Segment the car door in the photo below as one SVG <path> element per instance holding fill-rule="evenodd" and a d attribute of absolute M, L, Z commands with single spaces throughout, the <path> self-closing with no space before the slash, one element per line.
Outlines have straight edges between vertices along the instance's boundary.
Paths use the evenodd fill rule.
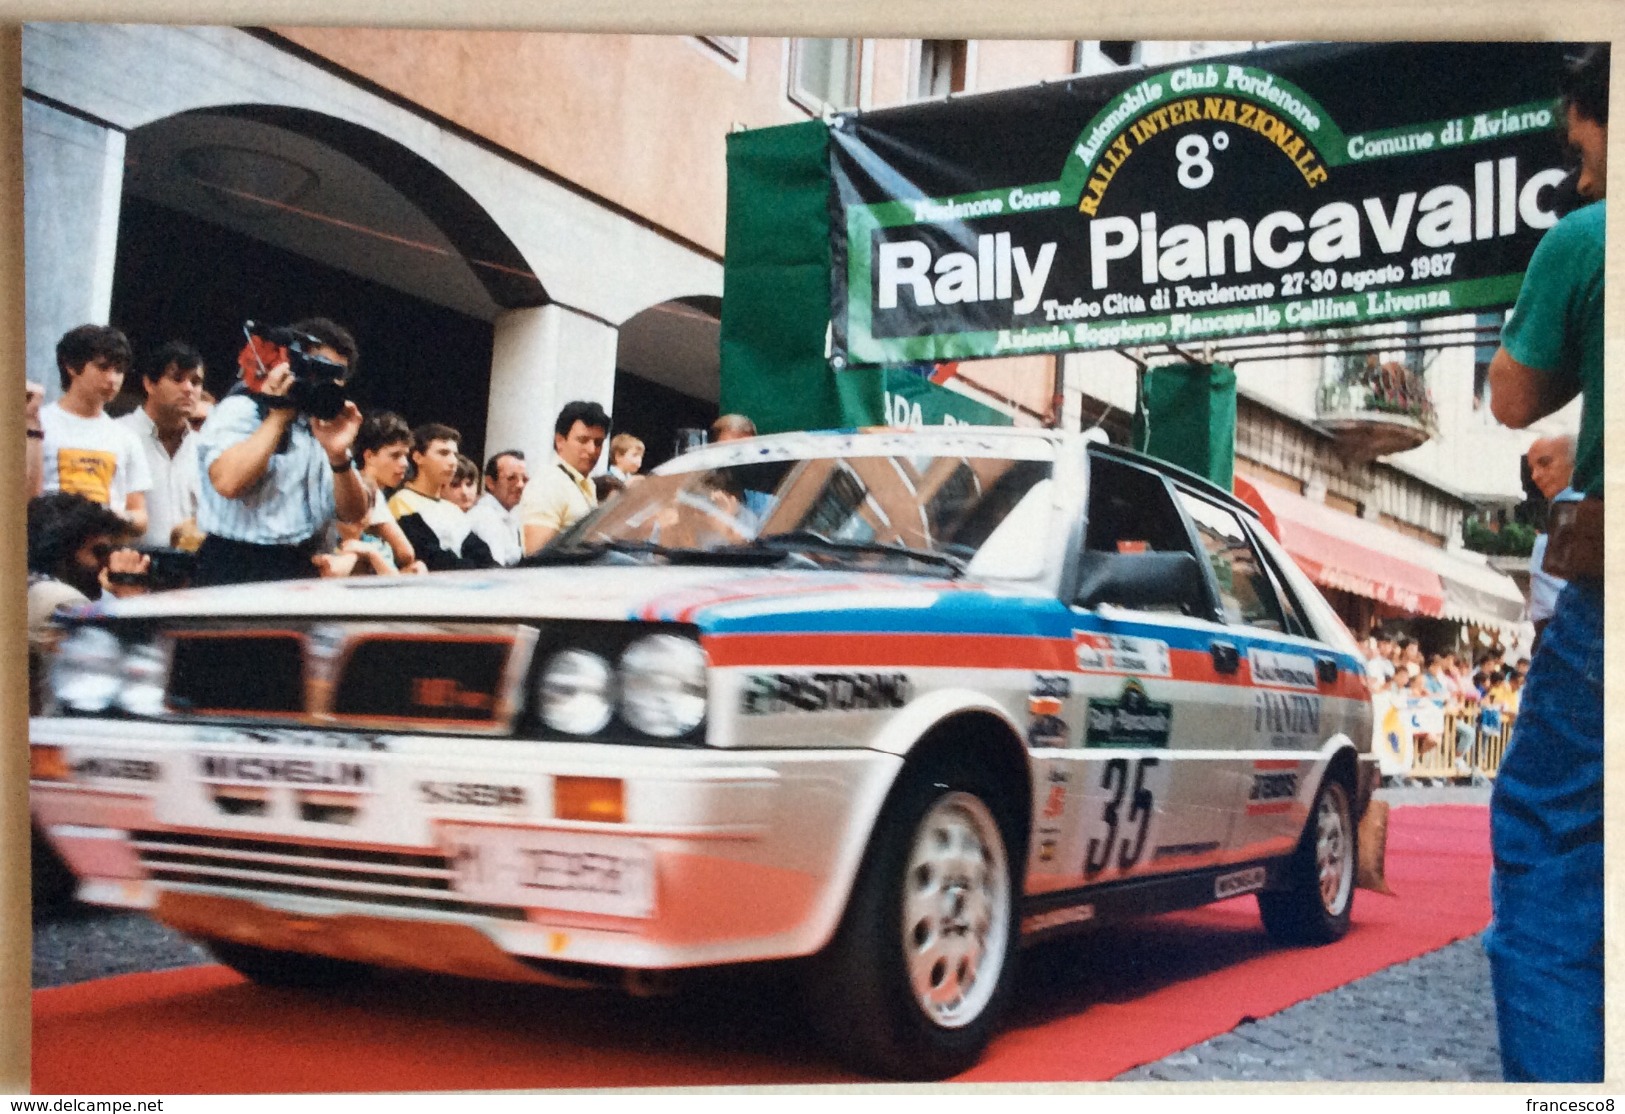
<path fill-rule="evenodd" d="M 1271 856 L 1290 852 L 1302 831 L 1315 787 L 1311 778 L 1323 744 L 1341 729 L 1349 696 L 1363 696 L 1363 681 L 1351 675 L 1350 665 L 1313 636 L 1312 628 L 1236 512 L 1203 494 L 1181 488 L 1177 496 L 1190 517 L 1208 559 L 1219 596 L 1223 629 L 1216 637 L 1235 648 L 1238 681 L 1225 744 L 1240 792 L 1234 802 L 1235 822 L 1231 831 L 1231 854 L 1238 859 Z"/>
<path fill-rule="evenodd" d="M 1213 622 L 1212 590 L 1203 578 L 1183 607 L 1171 597 L 1145 606 L 1086 605 L 1069 598 L 1074 656 L 1065 694 L 1066 744 L 1040 754 L 1048 784 L 1035 821 L 1037 852 L 1029 882 L 1032 890 L 1064 889 L 1209 867 L 1224 861 L 1238 786 L 1229 734 L 1220 723 L 1239 718 L 1240 698 L 1229 692 L 1240 679 L 1215 671 L 1213 646 L 1226 631 Z M 1166 479 L 1149 469 L 1103 455 L 1090 461 L 1088 516 L 1083 554 L 1182 554 L 1195 563 L 1195 543 Z"/>

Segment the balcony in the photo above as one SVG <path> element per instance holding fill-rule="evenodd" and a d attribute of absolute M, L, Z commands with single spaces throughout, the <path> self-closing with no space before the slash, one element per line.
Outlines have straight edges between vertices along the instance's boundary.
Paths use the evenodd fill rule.
<path fill-rule="evenodd" d="M 1340 454 L 1351 463 L 1361 463 L 1419 447 L 1437 433 L 1437 415 L 1424 381 L 1418 373 L 1396 362 L 1368 366 L 1322 386 L 1318 402 L 1316 425 L 1334 437 Z"/>

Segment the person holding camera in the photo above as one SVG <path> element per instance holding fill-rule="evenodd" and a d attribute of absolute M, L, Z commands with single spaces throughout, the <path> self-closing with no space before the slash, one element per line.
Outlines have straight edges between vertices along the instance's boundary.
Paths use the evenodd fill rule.
<path fill-rule="evenodd" d="M 354 402 L 346 399 L 326 418 L 307 412 L 313 391 L 300 389 L 293 362 L 325 361 L 321 370 L 338 389 L 357 363 L 358 349 L 348 330 L 323 317 L 295 323 L 292 342 L 270 350 L 283 358 L 266 368 L 261 354 L 268 350 L 255 332 L 242 360 L 244 380 L 218 404 L 198 435 L 201 482 L 197 525 L 208 535 L 200 547 L 194 585 L 201 586 L 313 577 L 318 573 L 311 560 L 324 545 L 328 521 L 360 522 L 371 505 L 350 450 L 363 419 Z"/>
<path fill-rule="evenodd" d="M 145 593 L 150 558 L 123 544 L 128 521 L 106 506 L 76 493 L 57 491 L 31 498 L 26 511 L 28 580 L 26 598 L 30 671 L 30 707 L 37 710 L 45 664 L 59 632 L 52 620 L 59 608 L 78 606 L 101 598 L 104 593 L 119 597 Z"/>

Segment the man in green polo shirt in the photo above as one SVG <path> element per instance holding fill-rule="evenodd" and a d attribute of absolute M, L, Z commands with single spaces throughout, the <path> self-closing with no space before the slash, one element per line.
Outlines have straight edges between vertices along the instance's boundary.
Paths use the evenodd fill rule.
<path fill-rule="evenodd" d="M 1504 1076 L 1510 1082 L 1589 1082 L 1603 1078 L 1603 814 L 1602 810 L 1603 698 L 1602 462 L 1603 458 L 1603 299 L 1609 54 L 1606 45 L 1590 50 L 1567 75 L 1564 91 L 1569 143 L 1579 154 L 1578 192 L 1593 202 L 1563 218 L 1546 233 L 1532 258 L 1515 308 L 1490 369 L 1491 410 L 1502 423 L 1521 429 L 1580 396 L 1583 401 L 1572 488 L 1582 499 L 1554 503 L 1544 570 L 1567 580 L 1530 668 L 1513 737 L 1497 775 L 1491 806 L 1493 922 L 1486 947 L 1491 963 Z"/>

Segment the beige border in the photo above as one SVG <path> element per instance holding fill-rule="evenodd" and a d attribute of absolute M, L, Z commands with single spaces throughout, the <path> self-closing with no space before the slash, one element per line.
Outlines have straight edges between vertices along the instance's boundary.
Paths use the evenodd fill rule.
<path fill-rule="evenodd" d="M 1009 0 L 829 0 L 787 8 L 773 0 L 526 0 L 462 0 L 452 20 L 444 0 L 133 0 L 81 3 L 68 0 L 0 1 L 0 14 L 14 26 L 0 26 L 0 86 L 9 92 L 0 111 L 0 380 L 14 399 L 24 360 L 21 143 L 20 42 L 15 23 L 49 18 L 141 22 L 507 27 L 672 33 L 851 34 L 915 36 L 925 32 L 975 38 L 1071 38 L 1089 34 L 1141 39 L 1625 39 L 1625 3 L 1617 0 L 1374 0 L 1359 5 L 1340 0 L 1052 0 L 1040 4 Z M 26 849 L 26 777 L 21 454 L 0 452 L 0 524 L 0 578 L 5 594 L 0 617 L 0 871 L 0 1092 L 26 1091 L 29 1048 L 29 945 Z M 1607 1078 L 1617 1086 L 1625 1077 L 1621 977 L 1625 951 L 1616 932 L 1609 939 L 1610 994 Z M 1616 222 L 1609 240 L 1608 350 L 1619 365 L 1625 315 L 1623 236 Z M 1608 441 L 1613 442 L 1625 411 L 1625 373 L 1610 376 Z M 1607 872 L 1607 919 L 1617 923 L 1625 873 L 1611 852 Z M 21 414 L 14 405 L 0 408 L 0 444 L 21 445 Z M 1617 654 L 1607 664 L 1607 689 L 1625 692 L 1625 661 Z M 1625 774 L 1625 754 L 1616 744 L 1607 760 L 1607 778 L 1617 788 Z M 1621 848 L 1622 809 L 1608 816 L 1608 843 L 1614 853 Z M 1625 518 L 1615 490 L 1608 534 L 1618 540 Z M 1616 489 L 1625 469 L 1617 453 L 1610 453 L 1607 487 Z M 1338 1091 L 1442 1090 L 1438 1087 L 1339 1086 Z M 1616 591 L 1608 610 L 1611 628 L 1625 616 Z M 1612 180 L 1625 186 L 1625 163 L 1616 157 Z M 1326 1091 L 1325 1087 L 1282 1085 L 1280 1091 Z M 1458 1092 L 1493 1093 L 1497 1088 L 1460 1086 Z M 1213 1085 L 1200 1091 L 1234 1093 L 1240 1088 Z M 1160 1093 L 1186 1093 L 1199 1088 L 1166 1087 Z"/>

